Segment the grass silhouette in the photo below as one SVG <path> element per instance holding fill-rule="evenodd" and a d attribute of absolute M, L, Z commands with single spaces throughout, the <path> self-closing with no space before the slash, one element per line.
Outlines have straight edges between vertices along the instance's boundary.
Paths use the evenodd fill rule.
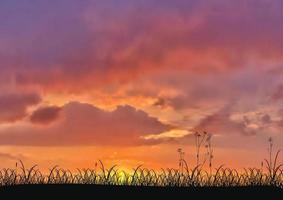
<path fill-rule="evenodd" d="M 62 169 L 57 166 L 50 170 L 49 174 L 44 174 L 38 169 L 36 165 L 30 168 L 25 168 L 24 164 L 20 161 L 18 169 L 2 169 L 0 172 L 0 186 L 7 186 L 29 184 L 84 184 L 107 185 L 130 186 L 153 186 L 176 187 L 227 187 L 250 186 L 274 186 L 282 188 L 283 186 L 283 172 L 282 165 L 275 166 L 275 159 L 272 167 L 268 161 L 267 164 L 267 170 L 252 168 L 244 169 L 244 172 L 240 173 L 234 169 L 225 168 L 222 166 L 216 169 L 214 173 L 210 173 L 202 169 L 198 166 L 191 169 L 190 170 L 186 163 L 183 159 L 184 170 L 180 171 L 179 169 L 161 169 L 161 171 L 157 171 L 140 166 L 136 168 L 131 172 L 126 172 L 117 168 L 116 166 L 106 169 L 100 160 L 100 170 L 88 169 L 77 169 L 76 173 L 69 170 Z"/>
<path fill-rule="evenodd" d="M 178 149 L 179 157 L 179 169 L 168 168 L 157 171 L 139 166 L 130 172 L 125 171 L 120 169 L 115 165 L 109 168 L 105 168 L 103 162 L 99 161 L 99 167 L 94 169 L 78 169 L 74 172 L 56 166 L 49 170 L 49 173 L 43 173 L 39 170 L 37 165 L 27 169 L 22 161 L 16 164 L 16 169 L 4 169 L 0 170 L 0 186 L 30 185 L 45 184 L 51 185 L 56 184 L 89 184 L 115 186 L 140 186 L 163 187 L 248 187 L 269 186 L 283 188 L 283 171 L 282 164 L 278 163 L 279 150 L 273 156 L 273 141 L 271 137 L 269 140 L 269 158 L 263 161 L 261 168 L 248 168 L 240 172 L 235 169 L 225 168 L 224 165 L 212 170 L 212 156 L 211 135 L 208 135 L 208 139 L 202 138 L 207 136 L 206 132 L 203 137 L 196 133 L 196 137 L 208 142 L 204 147 L 208 150 L 205 156 L 209 156 L 208 161 L 209 171 L 204 170 L 203 167 L 207 159 L 205 157 L 203 162 L 195 167 L 190 168 L 183 157 L 184 153 L 182 149 Z M 197 141 L 197 163 L 200 163 L 200 150 L 202 142 Z"/>

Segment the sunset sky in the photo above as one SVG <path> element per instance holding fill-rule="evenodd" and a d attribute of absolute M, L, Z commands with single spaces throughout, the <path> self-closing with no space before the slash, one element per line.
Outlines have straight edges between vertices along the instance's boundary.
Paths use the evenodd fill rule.
<path fill-rule="evenodd" d="M 49 168 L 57 164 L 66 168 L 92 167 L 99 158 L 109 165 L 116 164 L 126 167 L 136 166 L 143 163 L 147 168 L 178 167 L 178 155 L 177 150 L 180 146 L 186 152 L 185 158 L 191 165 L 195 165 L 194 131 L 213 133 L 214 161 L 215 166 L 222 164 L 237 168 L 249 166 L 258 166 L 267 155 L 267 139 L 273 136 L 276 149 L 283 146 L 283 0 L 58 0 L 54 1 L 38 0 L 0 0 L 0 167 L 14 167 L 17 160 L 22 159 L 27 165 L 38 164 L 40 168 Z"/>

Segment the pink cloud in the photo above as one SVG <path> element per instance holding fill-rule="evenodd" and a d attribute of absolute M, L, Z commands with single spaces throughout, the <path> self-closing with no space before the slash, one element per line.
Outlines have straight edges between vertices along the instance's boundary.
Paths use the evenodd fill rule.
<path fill-rule="evenodd" d="M 271 100 L 275 100 L 275 101 L 279 100 L 283 98 L 283 85 L 279 85 L 276 89 L 276 91 L 272 94 L 271 99 Z"/>
<path fill-rule="evenodd" d="M 30 145 L 35 146 L 48 145 L 105 145 L 138 145 L 150 143 L 150 141 L 143 141 L 142 136 L 153 134 L 157 134 L 170 129 L 170 126 L 162 123 L 157 119 L 146 114 L 144 111 L 138 110 L 130 106 L 120 106 L 115 110 L 111 112 L 105 111 L 89 104 L 84 104 L 76 102 L 72 102 L 62 107 L 60 112 L 62 116 L 58 121 L 59 122 L 44 128 L 32 126 L 19 129 L 14 127 L 4 131 L 0 136 L 0 144 L 15 145 Z M 46 109 L 35 112 L 38 120 L 46 122 Z M 50 116 L 48 116 L 48 122 L 50 120 Z M 48 115 L 50 110 L 48 107 Z M 51 113 L 55 110 L 51 109 Z"/>
<path fill-rule="evenodd" d="M 33 39 L 32 49 L 27 43 L 17 42 L 17 38 L 7 39 L 4 45 L 10 47 L 9 56 L 1 55 L 7 61 L 3 68 L 10 67 L 18 85 L 37 85 L 46 90 L 53 90 L 66 91 L 72 93 L 95 87 L 102 87 L 106 84 L 123 84 L 141 77 L 173 69 L 186 70 L 193 74 L 213 74 L 217 72 L 232 73 L 236 70 L 244 69 L 252 61 L 258 65 L 254 68 L 266 68 L 263 62 L 282 62 L 282 47 L 283 41 L 281 36 L 283 32 L 281 24 L 283 3 L 279 1 L 227 1 L 222 0 L 218 1 L 179 1 L 173 2 L 167 1 L 161 4 L 154 1 L 133 2 L 129 1 L 105 3 L 101 1 L 95 1 L 93 5 L 88 3 L 79 6 L 78 12 L 68 13 L 67 17 L 60 12 L 59 6 L 52 15 L 48 15 L 50 20 L 42 19 L 41 23 L 34 25 L 34 30 L 23 30 L 27 37 Z M 77 7 L 70 5 L 70 11 Z M 76 84 L 79 78 L 81 84 Z M 45 27 L 54 27 L 47 30 Z M 72 0 L 72 5 L 76 5 Z"/>
<path fill-rule="evenodd" d="M 243 119 L 242 121 L 233 121 L 230 117 L 232 112 L 231 108 L 232 109 L 231 105 L 226 106 L 215 113 L 210 115 L 206 117 L 202 120 L 199 123 L 194 129 L 196 131 L 206 131 L 213 134 L 223 135 L 236 134 L 245 135 L 247 136 L 256 134 L 257 133 L 253 130 L 248 129 L 247 125 L 244 118 Z"/>

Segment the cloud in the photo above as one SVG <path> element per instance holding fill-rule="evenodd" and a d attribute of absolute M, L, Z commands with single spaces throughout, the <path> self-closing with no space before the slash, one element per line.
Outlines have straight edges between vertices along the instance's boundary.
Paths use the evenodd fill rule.
<path fill-rule="evenodd" d="M 170 126 L 162 123 L 155 118 L 151 117 L 146 113 L 144 111 L 138 110 L 130 106 L 120 106 L 111 112 L 103 110 L 89 104 L 84 104 L 77 102 L 73 102 L 63 106 L 61 109 L 61 119 L 56 123 L 44 128 L 32 126 L 17 128 L 13 127 L 3 131 L 0 135 L 0 144 L 13 145 L 49 146 L 66 145 L 138 145 L 151 143 L 149 141 L 145 141 L 142 137 L 148 135 L 152 135 L 161 133 L 170 129 Z M 42 110 L 36 111 L 36 117 L 40 122 L 45 121 L 46 123 L 46 110 L 48 115 L 49 114 L 50 108 Z M 49 115 L 47 119 L 50 120 Z"/>
<path fill-rule="evenodd" d="M 6 159 L 15 161 L 13 160 L 17 160 L 16 161 L 27 159 L 25 158 L 27 157 L 21 154 L 15 155 L 8 153 L 0 153 L 0 159 L 3 159 L 7 160 Z"/>
<path fill-rule="evenodd" d="M 270 124 L 272 121 L 271 117 L 269 116 L 271 115 L 265 114 L 264 114 L 261 119 L 262 123 L 265 124 Z"/>
<path fill-rule="evenodd" d="M 271 97 L 271 100 L 277 101 L 283 98 L 283 85 L 279 85 L 276 89 L 276 90 Z"/>
<path fill-rule="evenodd" d="M 224 0 L 214 1 L 165 1 L 161 4 L 157 1 L 134 1 L 125 0 L 117 2 L 112 0 L 106 2 L 101 0 L 91 1 L 60 0 L 56 5 L 45 3 L 21 3 L 16 5 L 12 3 L 3 3 L 0 17 L 8 19 L 0 25 L 6 30 L 0 37 L 3 42 L 3 50 L 0 49 L 0 56 L 2 63 L 1 70 L 10 72 L 18 85 L 36 85 L 46 90 L 58 90 L 72 93 L 96 87 L 103 87 L 105 83 L 110 84 L 123 84 L 151 74 L 175 69 L 188 71 L 193 74 L 213 74 L 217 72 L 230 73 L 244 68 L 252 63 L 258 68 L 270 67 L 261 63 L 282 63 L 282 36 L 283 30 L 281 23 L 283 6 L 281 1 L 275 0 L 271 2 L 263 0 L 255 1 L 228 1 Z M 39 12 L 45 14 L 35 19 L 30 16 L 37 16 Z M 29 45 L 29 40 L 33 40 L 33 45 Z M 81 84 L 76 84 L 79 78 Z"/>
<path fill-rule="evenodd" d="M 27 0 L 22 3 L 0 2 L 0 18 L 7 19 L 0 22 L 3 29 L 0 34 L 0 56 L 1 64 L 0 85 L 9 84 L 23 90 L 34 87 L 42 91 L 50 99 L 56 95 L 56 100 L 63 96 L 65 103 L 71 97 L 64 94 L 81 95 L 91 102 L 98 98 L 93 93 L 99 91 L 106 100 L 108 96 L 119 103 L 129 104 L 129 96 L 138 98 L 144 108 L 148 104 L 161 111 L 153 113 L 175 122 L 184 115 L 193 117 L 183 123 L 188 127 L 195 126 L 195 120 L 207 115 L 196 127 L 210 129 L 216 132 L 237 132 L 250 135 L 251 127 L 255 127 L 253 123 L 248 123 L 249 119 L 243 122 L 230 119 L 233 112 L 244 112 L 266 106 L 265 98 L 277 87 L 277 83 L 282 81 L 282 49 L 283 45 L 282 34 L 283 3 L 279 0 L 269 1 L 265 0 L 235 1 L 219 0 L 215 1 L 199 0 L 185 1 L 187 0 L 169 1 L 148 0 L 140 1 L 124 0 L 92 1 L 58 0 L 57 4 L 42 2 L 31 3 L 31 0 Z M 61 142 L 67 145 L 78 143 L 90 143 L 105 144 L 97 134 L 95 141 L 90 130 L 101 132 L 104 137 L 108 136 L 105 131 L 114 132 L 109 125 L 114 123 L 117 133 L 116 141 L 111 141 L 116 144 L 126 143 L 125 137 L 139 144 L 138 136 L 146 131 L 141 126 L 139 134 L 134 131 L 133 138 L 123 135 L 124 130 L 135 129 L 129 125 L 117 124 L 104 116 L 118 116 L 120 108 L 110 113 L 94 107 L 88 108 L 102 115 L 89 114 L 82 108 L 87 106 L 64 105 L 61 109 L 62 118 L 56 119 L 56 110 L 37 110 L 31 117 L 31 122 L 40 123 L 59 120 L 45 130 L 41 127 L 25 127 L 35 139 L 31 138 L 27 140 L 20 135 L 16 127 L 10 132 L 19 138 L 13 143 L 50 145 Z M 211 110 L 221 108 L 224 104 L 236 100 L 240 105 L 232 111 L 221 110 L 211 115 Z M 273 94 L 273 100 L 281 99 L 282 88 Z M 21 118 L 26 115 L 25 109 L 17 109 L 22 115 L 13 118 Z M 122 113 L 128 111 L 130 116 L 137 112 L 125 107 Z M 78 133 L 90 140 L 76 138 Z M 77 110 L 68 115 L 70 109 L 76 106 Z M 144 96 L 151 96 L 150 101 L 144 101 Z M 5 136 L 8 143 L 12 140 L 12 136 Z M 268 124 L 269 120 L 266 116 L 262 121 Z M 101 123 L 107 128 L 100 128 Z M 47 135 L 51 135 L 50 139 L 46 139 Z M 183 113 L 188 109 L 192 112 Z M 91 123 L 88 119 L 95 119 Z M 131 106 L 136 102 L 131 101 Z M 269 105 L 274 106 L 273 101 Z M 96 120 L 98 125 L 94 126 Z M 127 118 L 132 123 L 139 126 Z M 65 136 L 69 133 L 70 137 Z"/>
<path fill-rule="evenodd" d="M 5 94 L 1 94 L 0 97 L 0 123 L 9 122 L 14 122 L 18 120 L 20 120 L 27 116 L 27 108 L 31 106 L 36 105 L 41 102 L 41 98 L 38 94 L 34 93 L 9 93 Z"/>
<path fill-rule="evenodd" d="M 154 106 L 162 108 L 165 106 L 166 106 L 166 102 L 165 99 L 161 98 L 159 98 L 153 103 L 153 107 Z"/>
<path fill-rule="evenodd" d="M 30 121 L 35 124 L 49 124 L 56 120 L 59 116 L 61 109 L 60 107 L 54 106 L 50 106 L 48 107 L 43 107 L 38 109 L 34 111 L 30 117 Z"/>
<path fill-rule="evenodd" d="M 202 120 L 199 123 L 194 129 L 196 131 L 205 131 L 213 134 L 222 135 L 233 134 L 248 135 L 252 135 L 257 134 L 255 130 L 249 128 L 246 123 L 246 118 L 244 118 L 240 121 L 236 121 L 231 119 L 232 107 L 231 105 L 227 105 L 215 113 L 212 114 L 206 117 Z"/>

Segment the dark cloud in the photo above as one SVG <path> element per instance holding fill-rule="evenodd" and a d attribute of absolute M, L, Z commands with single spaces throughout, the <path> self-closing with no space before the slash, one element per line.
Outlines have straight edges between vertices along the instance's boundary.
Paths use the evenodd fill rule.
<path fill-rule="evenodd" d="M 162 107 L 166 106 L 166 100 L 162 98 L 158 98 L 158 100 L 153 103 L 153 106 L 159 107 L 163 108 Z"/>
<path fill-rule="evenodd" d="M 264 114 L 261 119 L 262 123 L 264 124 L 268 124 L 272 122 L 272 120 L 270 116 L 271 115 L 265 114 Z"/>
<path fill-rule="evenodd" d="M 38 94 L 34 93 L 9 93 L 7 94 L 1 94 L 0 97 L 0 123 L 3 122 L 13 122 L 24 118 L 27 114 L 27 107 L 35 105 L 41 102 L 41 98 Z"/>
<path fill-rule="evenodd" d="M 59 116 L 61 109 L 60 107 L 55 106 L 51 106 L 49 107 L 44 107 L 40 108 L 33 112 L 31 116 L 30 115 L 30 120 L 32 123 L 39 124 L 49 124 L 56 120 Z"/>

